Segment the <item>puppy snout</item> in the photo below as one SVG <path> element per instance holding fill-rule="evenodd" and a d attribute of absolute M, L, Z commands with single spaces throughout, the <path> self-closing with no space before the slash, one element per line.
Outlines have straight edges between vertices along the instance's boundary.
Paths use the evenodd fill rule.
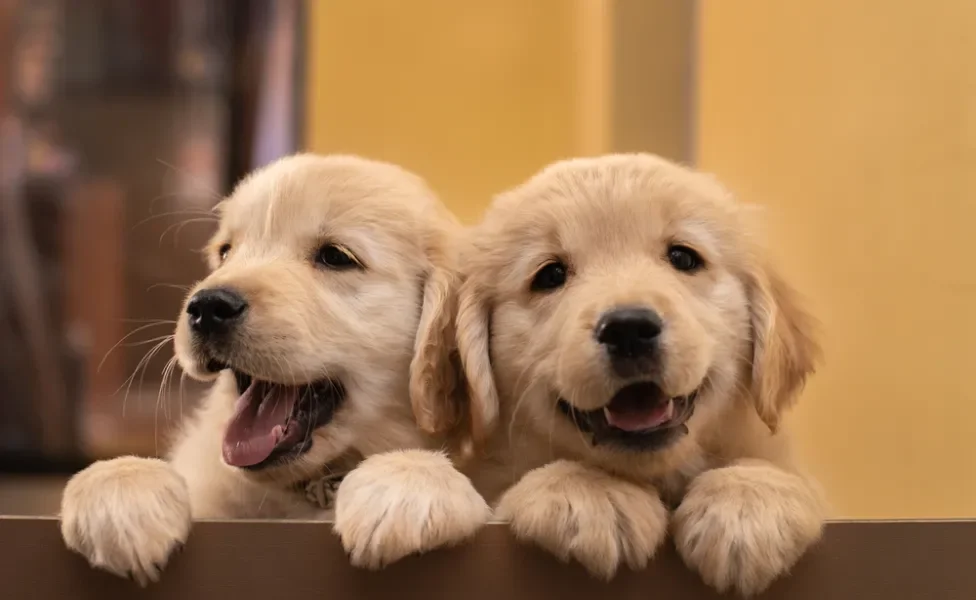
<path fill-rule="evenodd" d="M 632 375 L 634 370 L 654 356 L 658 347 L 658 341 L 663 328 L 663 322 L 657 313 L 649 309 L 641 307 L 618 307 L 605 312 L 598 321 L 594 331 L 597 342 L 603 346 L 615 369 L 622 375 Z"/>
<path fill-rule="evenodd" d="M 187 304 L 186 311 L 190 327 L 195 334 L 206 337 L 222 334 L 230 330 L 240 321 L 248 306 L 246 300 L 236 291 L 226 288 L 203 289 L 194 295 Z"/>

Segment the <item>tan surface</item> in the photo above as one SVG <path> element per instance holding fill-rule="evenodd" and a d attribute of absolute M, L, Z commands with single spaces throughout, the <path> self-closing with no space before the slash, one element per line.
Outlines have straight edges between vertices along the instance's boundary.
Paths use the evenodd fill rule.
<path fill-rule="evenodd" d="M 54 516 L 58 514 L 59 510 L 62 490 L 68 478 L 64 476 L 34 476 L 0 475 L 0 515 Z"/>
<path fill-rule="evenodd" d="M 804 453 L 827 486 L 838 515 L 854 517 L 976 516 L 976 404 L 970 381 L 976 336 L 976 235 L 976 50 L 976 3 L 966 1 L 904 2 L 826 0 L 802 2 L 704 0 L 701 33 L 700 164 L 720 174 L 741 195 L 769 206 L 777 257 L 812 298 L 827 327 L 827 365 L 814 382 L 794 419 Z"/>
<path fill-rule="evenodd" d="M 82 558 L 65 550 L 56 521 L 45 519 L 0 519 L 0 580 L 4 585 L 5 598 L 74 599 L 196 599 L 231 598 L 238 600 L 317 597 L 367 599 L 477 600 L 557 598 L 561 600 L 607 598 L 622 600 L 657 598 L 692 600 L 717 600 L 735 598 L 708 590 L 697 575 L 686 569 L 670 544 L 663 546 L 646 570 L 623 569 L 611 582 L 600 581 L 575 564 L 567 565 L 536 548 L 516 543 L 505 525 L 488 525 L 471 541 L 454 549 L 409 557 L 377 572 L 352 567 L 330 523 L 197 522 L 183 551 L 171 558 L 159 582 L 139 591 L 135 583 L 89 568 Z M 891 600 L 970 599 L 976 597 L 976 572 L 971 567 L 971 558 L 976 552 L 976 523 L 853 523 L 830 524 L 824 540 L 799 561 L 789 577 L 777 581 L 760 597 L 764 600 Z"/>

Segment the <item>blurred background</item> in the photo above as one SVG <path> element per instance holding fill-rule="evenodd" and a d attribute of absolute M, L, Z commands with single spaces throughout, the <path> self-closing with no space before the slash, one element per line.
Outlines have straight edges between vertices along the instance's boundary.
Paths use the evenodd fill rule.
<path fill-rule="evenodd" d="M 557 158 L 617 151 L 652 151 L 716 173 L 744 200 L 764 205 L 776 259 L 825 323 L 827 361 L 791 418 L 802 456 L 828 489 L 837 518 L 976 517 L 976 395 L 967 381 L 976 338 L 976 244 L 968 230 L 976 217 L 976 8 L 969 0 L 898 1 L 778 0 L 496 0 L 476 3 L 429 0 L 0 0 L 0 513 L 54 513 L 65 475 L 95 459 L 130 453 L 152 455 L 164 451 L 167 435 L 201 394 L 198 385 L 162 374 L 172 351 L 167 342 L 185 288 L 204 273 L 198 251 L 214 228 L 210 209 L 245 172 L 292 151 L 351 152 L 397 162 L 424 175 L 465 222 L 475 222 L 492 196 Z"/>

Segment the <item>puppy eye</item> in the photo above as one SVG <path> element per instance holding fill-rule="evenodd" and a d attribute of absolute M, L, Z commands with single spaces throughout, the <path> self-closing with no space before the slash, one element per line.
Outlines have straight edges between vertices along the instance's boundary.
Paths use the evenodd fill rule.
<path fill-rule="evenodd" d="M 704 261 L 699 253 L 692 249 L 686 246 L 676 244 L 669 247 L 667 256 L 670 263 L 676 270 L 683 272 L 695 272 L 704 267 Z"/>
<path fill-rule="evenodd" d="M 228 243 L 224 243 L 226 244 L 221 245 L 218 251 L 219 260 L 222 262 L 225 261 L 228 255 L 231 250 L 231 245 Z"/>
<path fill-rule="evenodd" d="M 362 266 L 352 254 L 340 246 L 333 244 L 327 244 L 320 248 L 316 257 L 316 262 L 331 269 L 338 270 L 343 270 L 360 267 Z"/>
<path fill-rule="evenodd" d="M 568 273 L 567 267 L 562 262 L 556 261 L 545 265 L 535 274 L 530 287 L 532 291 L 540 292 L 556 289 L 564 285 L 567 279 Z"/>

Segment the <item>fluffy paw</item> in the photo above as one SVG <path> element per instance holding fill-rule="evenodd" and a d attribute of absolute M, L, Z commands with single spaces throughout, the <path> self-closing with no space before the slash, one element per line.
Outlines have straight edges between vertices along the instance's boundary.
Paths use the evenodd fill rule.
<path fill-rule="evenodd" d="M 455 469 L 448 458 L 440 453 L 416 450 L 376 454 L 365 460 L 343 480 L 336 495 L 335 528 L 354 566 L 377 569 L 409 555 L 456 544 L 470 537 L 490 519 L 490 508 L 474 488 L 469 479 Z"/>
<path fill-rule="evenodd" d="M 666 536 L 668 512 L 654 491 L 617 478 L 607 473 L 568 461 L 558 461 L 529 472 L 501 498 L 495 515 L 510 522 L 512 530 L 519 539 L 536 543 L 565 561 L 575 559 L 594 575 L 610 580 L 622 562 L 635 570 L 645 567 Z"/>
<path fill-rule="evenodd" d="M 685 497 L 675 513 L 673 523 L 676 548 L 687 565 L 700 573 L 707 584 L 722 592 L 733 589 L 746 597 L 762 592 L 777 578 L 787 572 L 821 535 L 824 517 L 824 507 L 819 493 L 810 482 L 768 464 L 755 462 L 707 471 L 693 480 Z"/>
<path fill-rule="evenodd" d="M 68 483 L 63 494 L 61 512 L 61 533 L 68 548 L 84 556 L 92 566 L 133 579 L 143 586 L 157 580 L 171 553 L 185 542 L 191 527 L 190 501 L 186 483 L 167 463 L 154 459 L 124 457 L 95 463 L 77 474 Z"/>

